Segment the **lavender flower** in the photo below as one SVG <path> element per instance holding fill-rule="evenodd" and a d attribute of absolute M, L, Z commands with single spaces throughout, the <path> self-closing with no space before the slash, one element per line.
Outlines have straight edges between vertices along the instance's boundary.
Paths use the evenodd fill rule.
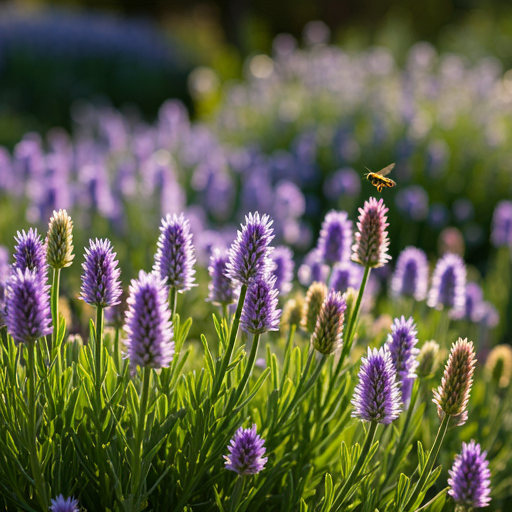
<path fill-rule="evenodd" d="M 473 378 L 474 368 L 476 361 L 473 344 L 465 339 L 460 338 L 457 342 L 452 345 L 451 352 L 444 373 L 441 384 L 437 390 L 433 390 L 434 397 L 433 401 L 437 406 L 438 415 L 441 420 L 446 414 L 455 418 L 457 425 L 463 425 L 467 419 L 467 413 L 466 409 L 470 394 Z"/>
<path fill-rule="evenodd" d="M 0 245 L 0 326 L 6 325 L 5 324 L 6 296 L 7 286 L 11 271 L 11 267 L 9 264 L 9 254 L 6 248 Z"/>
<path fill-rule="evenodd" d="M 355 388 L 352 402 L 354 409 L 352 416 L 365 421 L 377 422 L 383 424 L 389 424 L 399 417 L 401 410 L 401 396 L 399 385 L 396 381 L 396 373 L 389 350 L 386 346 L 377 350 L 368 348 L 367 358 L 362 358 L 361 366 L 359 372 L 359 381 Z"/>
<path fill-rule="evenodd" d="M 268 459 L 262 456 L 265 454 L 264 441 L 257 433 L 255 423 L 252 428 L 248 429 L 239 428 L 235 434 L 228 447 L 230 454 L 224 457 L 226 461 L 225 464 L 226 469 L 233 471 L 243 476 L 253 475 L 262 471 Z"/>
<path fill-rule="evenodd" d="M 348 288 L 357 288 L 362 278 L 360 267 L 349 261 L 337 263 L 333 266 L 329 283 L 329 288 L 343 294 L 347 291 Z"/>
<path fill-rule="evenodd" d="M 293 253 L 287 246 L 277 246 L 271 254 L 270 257 L 275 266 L 272 272 L 276 278 L 276 282 L 275 286 L 278 290 L 280 294 L 285 295 L 291 291 L 293 284 L 292 285 L 294 268 Z"/>
<path fill-rule="evenodd" d="M 14 270 L 8 282 L 8 294 L 6 323 L 8 331 L 17 343 L 28 343 L 33 342 L 42 337 L 52 333 L 49 293 L 49 287 L 39 277 L 35 271 L 31 271 L 27 268 L 24 272 L 19 269 Z"/>
<path fill-rule="evenodd" d="M 138 279 L 131 280 L 130 293 L 127 302 L 128 306 L 125 329 L 128 335 L 126 342 L 128 354 L 133 369 L 138 365 L 142 367 L 160 368 L 168 366 L 174 356 L 173 326 L 171 320 L 171 315 L 168 305 L 165 282 L 153 273 L 146 273 L 140 270 Z"/>
<path fill-rule="evenodd" d="M 229 259 L 228 254 L 218 249 L 214 249 L 210 258 L 210 263 L 208 270 L 211 280 L 208 286 L 209 291 L 209 295 L 206 300 L 211 302 L 216 305 L 228 305 L 233 303 L 237 300 L 239 292 L 235 282 L 232 281 L 226 274 L 227 266 Z"/>
<path fill-rule="evenodd" d="M 310 333 L 314 332 L 319 314 L 323 303 L 328 293 L 327 287 L 324 283 L 314 282 L 308 289 L 304 303 L 302 314 L 301 325 L 302 329 Z"/>
<path fill-rule="evenodd" d="M 401 393 L 403 403 L 407 403 L 410 398 L 413 384 L 417 376 L 415 372 L 418 366 L 417 356 L 420 351 L 416 347 L 418 340 L 416 326 L 411 316 L 407 321 L 403 315 L 400 319 L 395 319 L 392 326 L 392 332 L 388 335 L 387 344 L 397 375 L 397 379 L 401 385 Z"/>
<path fill-rule="evenodd" d="M 495 247 L 508 246 L 512 246 L 512 201 L 503 200 L 498 203 L 494 211 L 492 223 L 491 242 Z"/>
<path fill-rule="evenodd" d="M 481 314 L 482 310 L 481 306 L 483 302 L 483 292 L 481 287 L 477 283 L 471 282 L 465 286 L 465 307 L 463 310 L 459 310 L 454 316 L 459 319 L 463 318 L 469 321 L 477 323 L 481 320 Z"/>
<path fill-rule="evenodd" d="M 364 203 L 364 207 L 359 209 L 360 214 L 357 225 L 358 231 L 355 235 L 355 243 L 352 248 L 352 260 L 361 265 L 378 268 L 385 265 L 391 258 L 387 253 L 389 243 L 388 234 L 385 228 L 388 226 L 386 214 L 387 210 L 382 199 L 378 201 L 372 196 L 369 200 Z"/>
<path fill-rule="evenodd" d="M 429 292 L 427 304 L 431 307 L 435 307 L 441 309 L 444 307 L 452 309 L 452 314 L 457 314 L 464 310 L 465 302 L 466 272 L 466 268 L 463 259 L 458 255 L 451 253 L 446 253 L 437 263 L 433 275 L 431 288 Z"/>
<path fill-rule="evenodd" d="M 77 499 L 76 501 L 73 497 L 65 498 L 62 494 L 51 500 L 51 504 L 50 508 L 51 512 L 79 512 L 79 505 Z"/>
<path fill-rule="evenodd" d="M 23 273 L 27 268 L 31 271 L 35 271 L 39 278 L 46 281 L 47 275 L 46 250 L 36 229 L 30 228 L 27 234 L 24 230 L 20 233 L 18 230 L 16 239 L 17 244 L 15 247 L 14 256 L 15 262 L 12 269 L 20 269 Z"/>
<path fill-rule="evenodd" d="M 509 386 L 512 376 L 512 348 L 508 345 L 502 344 L 504 345 L 497 345 L 492 349 L 487 358 L 484 369 L 484 375 L 487 381 L 491 381 L 500 387 L 505 388 Z"/>
<path fill-rule="evenodd" d="M 456 456 L 452 468 L 449 472 L 450 478 L 447 480 L 450 487 L 449 493 L 457 504 L 467 509 L 486 507 L 491 502 L 490 491 L 491 493 L 490 480 L 491 475 L 486 458 L 487 452 L 481 450 L 481 446 L 471 439 L 470 443 L 462 443 L 462 450 L 460 454 Z"/>
<path fill-rule="evenodd" d="M 318 250 L 324 262 L 330 265 L 340 262 L 348 261 L 350 258 L 352 239 L 352 221 L 349 220 L 347 213 L 343 211 L 339 212 L 333 210 L 327 214 L 323 222 L 318 243 Z"/>
<path fill-rule="evenodd" d="M 157 245 L 158 249 L 155 258 L 154 270 L 161 279 L 166 279 L 167 286 L 173 287 L 179 292 L 183 292 L 189 290 L 194 284 L 194 277 L 195 271 L 193 267 L 195 263 L 194 250 L 192 243 L 192 236 L 189 221 L 185 219 L 184 215 L 168 214 L 162 221 L 160 228 L 160 234 Z"/>
<path fill-rule="evenodd" d="M 411 246 L 404 249 L 400 254 L 397 261 L 396 268 L 391 281 L 391 289 L 393 297 L 407 296 L 414 297 L 415 300 L 420 301 L 424 300 L 427 296 L 428 284 L 428 275 L 429 271 L 427 258 L 425 253 L 420 249 Z"/>
<path fill-rule="evenodd" d="M 342 343 L 342 337 L 345 312 L 347 305 L 341 294 L 341 293 L 331 290 L 322 304 L 311 340 L 311 342 L 316 350 L 325 355 L 331 354 L 341 347 Z"/>
<path fill-rule="evenodd" d="M 120 269 L 116 268 L 118 263 L 109 240 L 90 240 L 90 247 L 85 249 L 85 261 L 82 265 L 84 271 L 82 275 L 82 285 L 80 299 L 85 301 L 89 305 L 103 308 L 113 306 L 119 304 L 122 291 L 121 284 L 119 280 L 120 274 Z"/>
<path fill-rule="evenodd" d="M 321 257 L 320 251 L 316 248 L 308 253 L 298 271 L 298 278 L 300 283 L 305 286 L 309 286 L 314 282 L 325 282 L 329 274 L 329 266 L 324 263 Z"/>
<path fill-rule="evenodd" d="M 47 234 L 46 244 L 47 252 L 47 262 L 53 269 L 59 269 L 70 266 L 74 258 L 73 252 L 73 236 L 72 231 L 73 227 L 73 223 L 70 217 L 64 209 L 58 211 L 54 211 L 49 223 L 49 228 Z"/>
<path fill-rule="evenodd" d="M 261 334 L 270 330 L 278 330 L 281 310 L 277 309 L 279 291 L 275 287 L 276 277 L 266 278 L 260 278 L 254 281 L 249 285 L 245 302 L 240 321 L 241 328 L 246 332 L 256 334 Z"/>

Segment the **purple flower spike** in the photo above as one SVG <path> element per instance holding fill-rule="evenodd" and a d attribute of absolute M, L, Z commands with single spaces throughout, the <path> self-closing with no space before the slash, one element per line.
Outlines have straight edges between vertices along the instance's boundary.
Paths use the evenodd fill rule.
<path fill-rule="evenodd" d="M 38 276 L 35 271 L 15 269 L 8 282 L 8 294 L 6 324 L 9 333 L 17 343 L 29 343 L 52 333 L 49 288 Z"/>
<path fill-rule="evenodd" d="M 235 434 L 228 447 L 230 454 L 224 457 L 226 461 L 225 464 L 226 469 L 233 471 L 243 476 L 253 475 L 262 471 L 268 459 L 264 455 L 266 450 L 264 446 L 264 441 L 257 433 L 256 426 L 254 423 L 251 429 L 247 429 L 239 428 Z"/>
<path fill-rule="evenodd" d="M 166 279 L 167 286 L 173 287 L 179 292 L 183 292 L 189 290 L 194 285 L 194 277 L 195 271 L 193 267 L 195 263 L 194 250 L 192 243 L 192 236 L 189 222 L 182 213 L 180 216 L 168 214 L 162 221 L 160 228 L 161 233 L 157 245 L 158 249 L 155 258 L 154 270 L 161 279 Z"/>
<path fill-rule="evenodd" d="M 477 323 L 481 320 L 482 316 L 483 290 L 477 283 L 471 282 L 466 284 L 465 295 L 465 309 L 460 311 L 454 316 L 457 318 L 463 318 L 469 321 Z"/>
<path fill-rule="evenodd" d="M 339 212 L 333 210 L 327 214 L 323 222 L 318 243 L 318 247 L 320 255 L 324 262 L 330 265 L 340 262 L 348 261 L 350 259 L 352 240 L 352 221 L 349 220 L 347 213 L 343 211 Z"/>
<path fill-rule="evenodd" d="M 355 235 L 355 243 L 352 248 L 352 260 L 361 265 L 377 268 L 385 265 L 392 258 L 387 254 L 389 243 L 388 234 L 385 228 L 388 226 L 386 214 L 387 210 L 382 199 L 378 201 L 372 196 L 369 200 L 364 203 L 364 207 L 359 209 L 360 214 L 357 225 L 358 231 Z"/>
<path fill-rule="evenodd" d="M 456 503 L 466 509 L 486 507 L 491 502 L 490 491 L 491 493 L 490 479 L 491 475 L 486 458 L 487 452 L 481 450 L 481 446 L 471 439 L 470 443 L 462 443 L 462 450 L 460 454 L 456 456 L 452 469 L 449 472 L 450 477 L 447 481 L 451 488 L 448 492 L 453 498 Z"/>
<path fill-rule="evenodd" d="M 122 291 L 121 284 L 119 280 L 120 274 L 120 269 L 116 268 L 118 263 L 109 240 L 90 240 L 90 247 L 85 249 L 85 261 L 82 265 L 84 271 L 82 275 L 82 285 L 80 299 L 85 301 L 89 305 L 103 308 L 113 306 L 119 304 Z"/>
<path fill-rule="evenodd" d="M 309 286 L 314 282 L 320 282 L 324 283 L 327 279 L 329 274 L 329 266 L 324 263 L 321 257 L 320 251 L 316 248 L 310 251 L 306 256 L 303 263 L 298 270 L 298 278 L 300 283 L 305 286 Z"/>
<path fill-rule="evenodd" d="M 209 295 L 206 300 L 218 305 L 229 305 L 233 303 L 237 300 L 239 293 L 237 285 L 226 274 L 227 264 L 229 260 L 229 256 L 224 252 L 219 249 L 214 249 L 212 254 L 210 257 L 210 264 L 208 269 L 211 280 L 208 287 L 209 291 Z"/>
<path fill-rule="evenodd" d="M 322 304 L 313 335 L 312 334 L 311 342 L 316 350 L 325 355 L 333 354 L 342 344 L 342 337 L 345 312 L 347 308 L 346 302 L 341 293 L 331 290 Z"/>
<path fill-rule="evenodd" d="M 273 249 L 269 245 L 273 238 L 271 225 L 273 221 L 266 215 L 260 216 L 257 211 L 255 214 L 249 213 L 246 217 L 246 223 L 238 234 L 229 251 L 229 261 L 227 267 L 227 275 L 232 279 L 246 285 L 256 278 L 269 274 L 272 270 L 273 264 L 269 256 Z"/>
<path fill-rule="evenodd" d="M 492 223 L 491 242 L 495 247 L 508 246 L 512 246 L 512 202 L 505 200 L 498 203 L 494 211 Z"/>
<path fill-rule="evenodd" d="M 51 512 L 79 512 L 79 505 L 77 499 L 76 501 L 73 497 L 65 498 L 62 494 L 51 500 L 51 504 L 50 508 Z"/>
<path fill-rule="evenodd" d="M 270 258 L 274 262 L 275 266 L 272 272 L 276 279 L 275 287 L 277 288 L 280 294 L 285 295 L 289 293 L 292 288 L 293 274 L 294 268 L 293 253 L 287 246 L 278 246 L 271 254 Z"/>
<path fill-rule="evenodd" d="M 128 306 L 125 329 L 128 335 L 126 342 L 128 355 L 133 369 L 137 366 L 155 368 L 167 367 L 172 360 L 174 355 L 173 326 L 171 320 L 171 313 L 168 306 L 166 283 L 153 273 L 146 273 L 140 270 L 138 279 L 132 280 L 130 287 L 130 294 L 127 302 Z"/>
<path fill-rule="evenodd" d="M 389 424 L 399 417 L 401 410 L 401 396 L 399 385 L 396 381 L 396 373 L 390 353 L 386 346 L 377 350 L 368 348 L 368 358 L 363 357 L 359 373 L 359 381 L 355 389 L 352 402 L 354 409 L 352 416 L 364 421 L 377 422 L 383 424 Z"/>
<path fill-rule="evenodd" d="M 362 278 L 360 270 L 362 268 L 349 261 L 341 263 L 338 263 L 333 266 L 329 284 L 329 288 L 343 294 L 347 291 L 348 288 L 358 288 L 360 282 Z"/>
<path fill-rule="evenodd" d="M 46 249 L 36 229 L 30 228 L 28 232 L 22 231 L 17 233 L 15 240 L 17 244 L 15 247 L 14 256 L 15 262 L 12 269 L 18 269 L 23 272 L 27 269 L 31 271 L 35 271 L 39 278 L 46 281 L 47 275 Z"/>
<path fill-rule="evenodd" d="M 451 253 L 447 253 L 438 261 L 433 274 L 432 281 L 432 285 L 429 294 L 427 304 L 431 307 L 442 309 L 443 307 L 450 308 L 455 315 L 464 311 L 465 301 L 466 273 L 466 269 L 464 261 L 459 255 Z"/>
<path fill-rule="evenodd" d="M 416 347 L 418 340 L 416 326 L 411 316 L 407 321 L 403 315 L 400 319 L 395 319 L 392 326 L 392 332 L 388 335 L 387 344 L 397 375 L 397 378 L 401 385 L 402 403 L 407 403 L 410 398 L 413 384 L 417 376 L 415 372 L 418 366 L 417 357 L 420 351 Z"/>
<path fill-rule="evenodd" d="M 393 297 L 398 297 L 402 296 L 411 297 L 418 301 L 422 301 L 426 298 L 428 289 L 428 279 L 429 269 L 426 254 L 420 249 L 411 246 L 403 250 L 400 254 L 397 261 L 396 268 L 391 281 L 391 289 Z"/>
<path fill-rule="evenodd" d="M 256 334 L 261 334 L 270 330 L 274 331 L 279 329 L 279 323 L 281 314 L 281 310 L 277 309 L 279 292 L 275 287 L 276 277 L 268 277 L 256 280 L 249 285 L 245 302 L 240 321 L 241 328 L 246 332 Z"/>

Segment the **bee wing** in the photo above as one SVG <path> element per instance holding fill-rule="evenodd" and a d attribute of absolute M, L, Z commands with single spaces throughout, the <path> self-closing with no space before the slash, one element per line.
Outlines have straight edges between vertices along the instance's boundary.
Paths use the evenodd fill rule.
<path fill-rule="evenodd" d="M 393 168 L 395 167 L 395 163 L 393 163 L 375 173 L 381 176 L 385 176 L 390 173 Z"/>

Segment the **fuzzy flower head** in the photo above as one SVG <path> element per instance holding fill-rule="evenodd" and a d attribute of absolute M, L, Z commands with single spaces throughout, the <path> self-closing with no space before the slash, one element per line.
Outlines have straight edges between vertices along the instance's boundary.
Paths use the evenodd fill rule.
<path fill-rule="evenodd" d="M 352 248 L 352 260 L 363 266 L 368 266 L 376 268 L 384 266 L 391 258 L 387 253 L 389 244 L 388 234 L 385 228 L 388 226 L 386 214 L 388 210 L 384 205 L 383 198 L 377 201 L 373 196 L 369 200 L 364 203 L 364 207 L 359 209 L 360 214 L 357 225 L 358 231 L 355 235 L 355 243 Z"/>
<path fill-rule="evenodd" d="M 477 323 L 481 320 L 481 305 L 484 301 L 482 288 L 477 283 L 471 282 L 467 283 L 465 291 L 465 309 L 457 317 L 462 317 L 469 321 Z"/>
<path fill-rule="evenodd" d="M 17 233 L 15 240 L 18 244 L 15 246 L 14 257 L 15 261 L 13 265 L 13 269 L 19 269 L 23 272 L 27 269 L 34 271 L 41 279 L 46 280 L 47 276 L 46 250 L 40 236 L 35 229 L 30 228 L 28 232 L 22 231 Z"/>
<path fill-rule="evenodd" d="M 325 299 L 321 307 L 311 341 L 316 350 L 325 355 L 331 354 L 341 347 L 342 343 L 342 337 L 346 306 L 346 303 L 341 294 L 341 293 L 331 290 Z"/>
<path fill-rule="evenodd" d="M 305 286 L 309 286 L 314 282 L 326 282 L 327 278 L 328 278 L 330 269 L 328 265 L 324 263 L 319 250 L 316 248 L 310 251 L 306 256 L 298 271 L 298 278 L 300 283 Z"/>
<path fill-rule="evenodd" d="M 396 373 L 389 350 L 386 346 L 377 350 L 368 348 L 367 358 L 362 358 L 361 366 L 359 372 L 359 381 L 355 388 L 352 403 L 354 409 L 352 416 L 364 421 L 377 422 L 383 424 L 390 424 L 400 416 L 402 400 L 399 385 L 396 381 Z"/>
<path fill-rule="evenodd" d="M 429 292 L 427 304 L 438 309 L 449 308 L 456 315 L 464 311 L 465 303 L 466 273 L 466 267 L 464 261 L 459 255 L 451 253 L 447 253 L 437 262 L 432 279 L 432 285 Z"/>
<path fill-rule="evenodd" d="M 348 288 L 357 288 L 362 279 L 361 268 L 352 262 L 348 261 L 342 263 L 338 263 L 333 266 L 329 283 L 329 288 L 343 294 L 347 291 Z"/>
<path fill-rule="evenodd" d="M 137 366 L 156 368 L 167 367 L 173 358 L 174 352 L 173 329 L 167 298 L 167 289 L 163 280 L 153 273 L 146 273 L 140 270 L 138 279 L 132 280 L 129 291 L 128 305 L 125 328 L 127 335 L 126 345 L 129 358 L 133 369 Z"/>
<path fill-rule="evenodd" d="M 494 211 L 492 223 L 491 242 L 495 247 L 508 246 L 512 246 L 512 201 L 504 200 L 498 203 Z"/>
<path fill-rule="evenodd" d="M 211 279 L 208 286 L 209 292 L 207 300 L 216 305 L 228 305 L 232 304 L 237 300 L 239 293 L 238 287 L 236 283 L 226 275 L 227 266 L 229 259 L 228 254 L 217 248 L 213 250 L 210 259 L 210 263 L 208 267 L 208 271 Z"/>
<path fill-rule="evenodd" d="M 437 390 L 433 390 L 434 397 L 433 401 L 437 406 L 438 415 L 441 420 L 445 414 L 454 417 L 457 425 L 463 425 L 467 419 L 467 413 L 466 409 L 469 399 L 473 378 L 474 368 L 476 361 L 473 344 L 465 339 L 460 339 L 452 345 L 450 356 L 446 365 L 441 384 Z"/>
<path fill-rule="evenodd" d="M 302 312 L 304 305 L 304 297 L 299 294 L 292 298 L 287 301 L 284 306 L 282 316 L 282 324 L 286 326 L 290 326 L 294 325 L 299 326 L 301 321 L 302 316 Z"/>
<path fill-rule="evenodd" d="M 415 372 L 418 366 L 417 357 L 420 351 L 416 347 L 418 340 L 416 326 L 411 316 L 407 321 L 403 315 L 400 319 L 395 319 L 393 323 L 391 332 L 388 336 L 387 345 L 397 374 L 397 378 L 400 383 L 403 403 L 407 403 L 410 398 L 414 381 L 417 377 Z"/>
<path fill-rule="evenodd" d="M 254 281 L 249 285 L 246 298 L 242 312 L 240 323 L 242 330 L 249 333 L 257 334 L 261 334 L 268 331 L 274 331 L 279 329 L 279 323 L 281 314 L 281 310 L 277 309 L 279 292 L 275 287 L 276 277 L 261 278 Z"/>
<path fill-rule="evenodd" d="M 291 291 L 293 285 L 292 284 L 294 273 L 294 269 L 293 252 L 287 246 L 277 246 L 271 254 L 270 257 L 274 264 L 274 267 L 272 273 L 276 278 L 276 282 L 275 286 L 278 290 L 280 294 L 285 295 Z"/>
<path fill-rule="evenodd" d="M 51 500 L 51 504 L 50 509 L 51 512 L 79 512 L 79 505 L 77 499 L 76 501 L 73 497 L 65 498 L 62 494 Z"/>
<path fill-rule="evenodd" d="M 426 254 L 420 249 L 411 246 L 403 250 L 400 254 L 397 261 L 396 268 L 391 281 L 391 289 L 393 297 L 401 297 L 399 296 L 412 297 L 419 302 L 426 298 L 428 289 L 428 279 L 429 269 Z"/>
<path fill-rule="evenodd" d="M 189 290 L 194 284 L 194 277 L 195 271 L 193 267 L 195 263 L 194 250 L 192 243 L 192 236 L 189 221 L 185 219 L 184 215 L 168 214 L 162 221 L 160 228 L 160 235 L 157 244 L 157 251 L 155 258 L 154 270 L 161 280 L 166 280 L 166 285 L 174 288 L 179 292 L 183 292 Z"/>
<path fill-rule="evenodd" d="M 318 250 L 323 261 L 329 265 L 334 265 L 335 263 L 347 261 L 350 259 L 352 240 L 352 221 L 349 220 L 346 212 L 332 210 L 326 216 L 323 222 L 318 243 Z"/>
<path fill-rule="evenodd" d="M 272 271 L 273 265 L 270 256 L 272 249 L 269 245 L 273 238 L 271 225 L 273 221 L 266 215 L 260 216 L 258 212 L 254 214 L 250 213 L 246 216 L 246 223 L 239 232 L 229 251 L 229 261 L 227 265 L 227 275 L 232 279 L 242 284 L 247 285 L 254 279 L 268 275 Z"/>
<path fill-rule="evenodd" d="M 47 263 L 54 269 L 58 269 L 70 266 L 74 258 L 73 252 L 73 223 L 66 210 L 54 211 L 49 223 L 49 228 L 47 233 L 46 246 L 47 253 L 46 254 Z"/>
<path fill-rule="evenodd" d="M 52 333 L 49 292 L 49 288 L 39 277 L 35 271 L 15 269 L 12 273 L 8 283 L 8 293 L 6 323 L 8 331 L 17 343 L 31 343 L 42 337 Z"/>
<path fill-rule="evenodd" d="M 307 292 L 303 307 L 302 314 L 301 325 L 302 329 L 310 333 L 314 332 L 319 313 L 323 303 L 328 293 L 328 289 L 324 283 L 315 282 L 312 283 Z"/>
<path fill-rule="evenodd" d="M 452 468 L 449 472 L 450 478 L 447 480 L 450 487 L 448 494 L 452 496 L 456 504 L 468 509 L 486 507 L 491 502 L 490 491 L 491 493 L 490 479 L 491 475 L 488 462 L 486 458 L 487 452 L 482 450 L 480 445 L 471 440 L 469 443 L 462 443 L 462 450 L 460 454 L 456 456 Z"/>
<path fill-rule="evenodd" d="M 268 459 L 264 455 L 266 450 L 264 446 L 264 441 L 257 433 L 256 426 L 254 423 L 252 428 L 245 429 L 239 428 L 236 432 L 228 447 L 229 455 L 224 456 L 226 469 L 233 471 L 242 476 L 254 475 L 262 471 Z"/>
<path fill-rule="evenodd" d="M 105 308 L 119 304 L 122 291 L 121 284 L 119 280 L 121 270 L 117 268 L 118 262 L 110 241 L 106 239 L 102 240 L 90 240 L 90 247 L 85 249 L 85 261 L 82 265 L 83 269 L 81 294 L 79 298 L 92 306 Z"/>
<path fill-rule="evenodd" d="M 484 369 L 484 375 L 489 382 L 493 382 L 500 387 L 505 388 L 509 386 L 512 376 L 512 348 L 508 345 L 498 345 L 493 348 L 489 354 Z"/>
<path fill-rule="evenodd" d="M 439 345 L 435 340 L 430 340 L 425 342 L 421 348 L 418 357 L 418 367 L 417 372 L 419 377 L 426 377 L 435 373 L 439 365 Z"/>

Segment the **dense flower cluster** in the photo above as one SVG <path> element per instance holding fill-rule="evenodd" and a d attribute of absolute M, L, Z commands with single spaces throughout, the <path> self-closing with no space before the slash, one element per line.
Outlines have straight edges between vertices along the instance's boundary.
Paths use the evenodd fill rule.
<path fill-rule="evenodd" d="M 30 228 L 28 232 L 23 231 L 17 233 L 17 237 L 15 237 L 17 244 L 15 247 L 13 269 L 20 269 L 23 273 L 26 269 L 34 271 L 44 282 L 47 278 L 46 250 L 43 244 L 40 236 L 35 229 Z"/>
<path fill-rule="evenodd" d="M 414 297 L 417 301 L 421 301 L 425 299 L 428 291 L 428 277 L 429 269 L 426 254 L 422 250 L 415 247 L 408 247 L 400 253 L 396 264 L 396 268 L 391 281 L 391 291 L 394 296 Z"/>
<path fill-rule="evenodd" d="M 262 471 L 268 459 L 264 455 L 266 450 L 264 446 L 264 440 L 257 433 L 256 426 L 254 423 L 252 428 L 244 429 L 242 427 L 238 429 L 228 447 L 229 455 L 224 456 L 226 469 L 233 471 L 243 476 L 252 475 L 256 474 Z"/>
<path fill-rule="evenodd" d="M 235 283 L 226 275 L 227 266 L 229 259 L 228 254 L 217 248 L 212 251 L 212 253 L 208 270 L 211 280 L 208 286 L 209 294 L 207 300 L 217 305 L 229 305 L 235 302 L 238 296 L 238 288 Z"/>
<path fill-rule="evenodd" d="M 325 355 L 331 354 L 341 347 L 343 327 L 345 315 L 346 303 L 340 292 L 330 291 L 321 306 L 314 331 L 311 338 L 311 342 L 316 350 Z"/>
<path fill-rule="evenodd" d="M 240 322 L 241 327 L 244 331 L 255 334 L 261 334 L 265 332 L 279 329 L 279 323 L 281 314 L 281 310 L 277 309 L 279 291 L 275 288 L 276 278 L 273 277 L 269 278 L 259 278 L 252 282 L 249 286 Z"/>
<path fill-rule="evenodd" d="M 322 225 L 318 242 L 318 249 L 320 256 L 325 263 L 332 265 L 339 262 L 348 261 L 351 253 L 352 237 L 352 221 L 349 220 L 346 212 L 331 211 L 326 216 Z"/>
<path fill-rule="evenodd" d="M 466 270 L 464 262 L 458 254 L 447 253 L 437 262 L 432 279 L 432 285 L 429 293 L 427 302 L 430 307 L 445 308 L 451 309 L 454 314 L 463 312 L 465 304 Z"/>

